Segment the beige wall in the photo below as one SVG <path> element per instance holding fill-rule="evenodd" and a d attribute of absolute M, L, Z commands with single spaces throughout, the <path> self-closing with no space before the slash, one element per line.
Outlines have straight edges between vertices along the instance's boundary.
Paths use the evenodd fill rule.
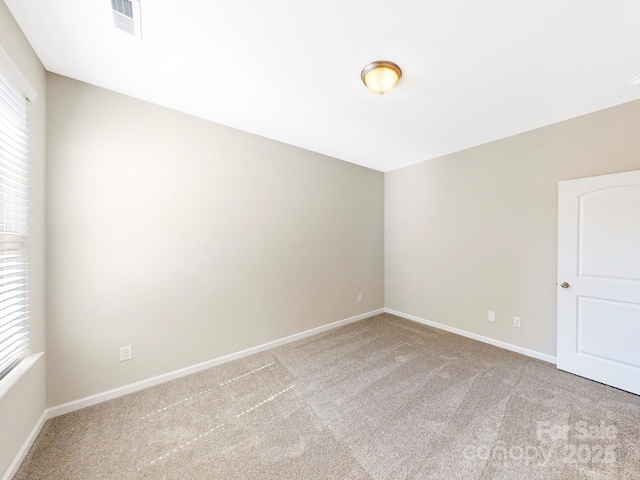
<path fill-rule="evenodd" d="M 48 135 L 48 404 L 54 406 L 383 307 L 383 174 L 344 162 L 182 114 L 60 76 L 48 74 Z M 119 363 L 118 348 L 132 343 L 134 360 Z M 364 303 L 356 302 L 357 293 L 364 293 Z"/>
<path fill-rule="evenodd" d="M 546 354 L 555 356 L 556 334 L 557 182 L 563 180 L 640 169 L 640 100 L 391 172 L 385 175 L 385 307 Z M 512 316 L 522 316 L 522 329 L 512 327 Z M 486 319 L 488 310 L 496 311 L 497 321 L 493 324 Z"/>
<path fill-rule="evenodd" d="M 44 235 L 45 156 L 46 130 L 45 126 L 46 88 L 46 72 L 20 30 L 4 3 L 0 1 L 0 45 L 10 57 L 38 94 L 37 101 L 29 106 L 30 153 L 29 158 L 30 171 L 29 200 L 30 217 L 29 230 L 30 296 L 30 326 L 33 352 L 43 352 L 45 348 L 45 313 L 44 290 L 45 286 Z M 44 410 L 46 389 L 45 384 L 45 360 L 43 356 L 0 401 L 0 477 L 6 471 Z"/>

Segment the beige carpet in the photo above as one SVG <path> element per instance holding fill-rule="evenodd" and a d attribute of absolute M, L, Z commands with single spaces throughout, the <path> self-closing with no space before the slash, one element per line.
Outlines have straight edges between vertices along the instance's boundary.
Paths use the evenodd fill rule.
<path fill-rule="evenodd" d="M 556 370 L 552 365 L 388 315 L 378 316 L 48 421 L 15 479 L 426 479 L 640 479 L 640 397 Z"/>

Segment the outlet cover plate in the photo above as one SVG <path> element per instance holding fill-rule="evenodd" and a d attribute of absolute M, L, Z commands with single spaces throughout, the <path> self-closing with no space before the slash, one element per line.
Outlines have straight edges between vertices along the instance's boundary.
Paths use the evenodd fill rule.
<path fill-rule="evenodd" d="M 120 347 L 120 362 L 132 359 L 133 354 L 132 349 L 132 345 L 130 345 L 126 346 Z"/>

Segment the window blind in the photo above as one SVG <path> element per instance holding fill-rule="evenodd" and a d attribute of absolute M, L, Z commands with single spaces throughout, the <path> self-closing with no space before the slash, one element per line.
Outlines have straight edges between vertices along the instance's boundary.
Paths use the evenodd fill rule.
<path fill-rule="evenodd" d="M 28 306 L 27 237 L 27 184 L 28 170 L 27 161 L 28 147 L 27 98 L 0 72 L 0 379 L 4 376 L 29 353 L 29 334 L 28 330 L 29 310 Z"/>

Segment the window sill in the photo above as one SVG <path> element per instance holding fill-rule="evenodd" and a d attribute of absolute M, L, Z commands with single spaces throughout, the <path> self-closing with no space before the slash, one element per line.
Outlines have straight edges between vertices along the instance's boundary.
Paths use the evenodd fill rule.
<path fill-rule="evenodd" d="M 0 399 L 2 399 L 18 382 L 31 368 L 43 354 L 43 352 L 31 354 L 24 359 L 3 378 L 0 381 Z"/>

